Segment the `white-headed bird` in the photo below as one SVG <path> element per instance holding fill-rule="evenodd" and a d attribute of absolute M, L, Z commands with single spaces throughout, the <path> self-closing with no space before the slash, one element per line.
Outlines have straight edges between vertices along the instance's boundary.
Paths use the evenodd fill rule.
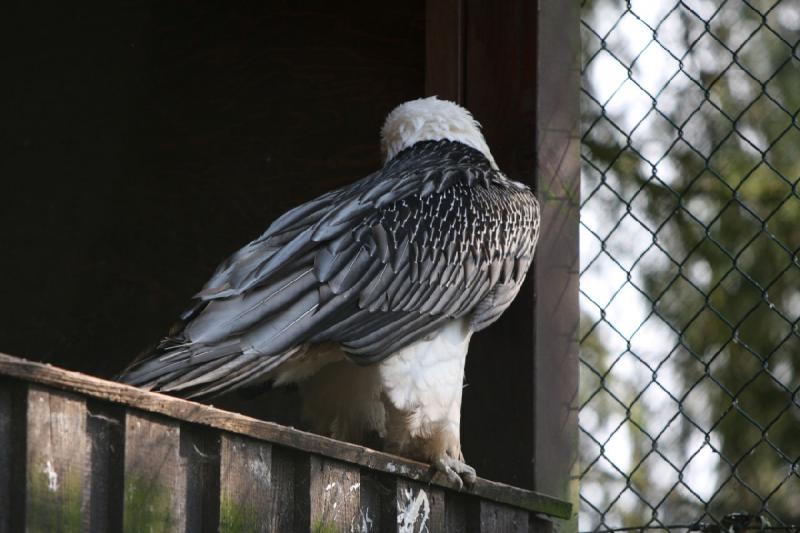
<path fill-rule="evenodd" d="M 303 397 L 305 411 L 317 431 L 345 441 L 360 442 L 369 431 L 382 436 L 386 450 L 432 463 L 458 485 L 475 480 L 475 470 L 464 462 L 460 444 L 460 414 L 465 360 L 471 335 L 496 321 L 516 297 L 531 262 L 539 231 L 539 206 L 529 187 L 510 180 L 498 169 L 477 123 L 468 111 L 454 103 L 432 97 L 403 103 L 389 114 L 382 129 L 383 167 L 367 177 L 294 208 L 274 221 L 266 232 L 224 261 L 196 297 L 196 304 L 182 316 L 182 324 L 151 353 L 133 363 L 120 378 L 128 383 L 190 398 L 210 397 L 236 389 L 267 383 L 277 386 L 297 382 Z"/>

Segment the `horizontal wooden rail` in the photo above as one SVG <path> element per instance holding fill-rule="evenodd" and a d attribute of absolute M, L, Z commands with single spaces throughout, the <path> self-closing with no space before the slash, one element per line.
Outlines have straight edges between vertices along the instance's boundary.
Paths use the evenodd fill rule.
<path fill-rule="evenodd" d="M 153 530 L 219 531 L 416 531 L 423 521 L 429 531 L 544 531 L 550 526 L 547 518 L 570 518 L 571 504 L 539 493 L 481 479 L 462 491 L 425 464 L 201 404 L 5 355 L 0 353 L 0 531 L 47 531 L 57 524 L 73 524 L 75 529 L 113 530 L 115 524 L 128 531 L 136 531 L 146 523 L 160 525 Z"/>

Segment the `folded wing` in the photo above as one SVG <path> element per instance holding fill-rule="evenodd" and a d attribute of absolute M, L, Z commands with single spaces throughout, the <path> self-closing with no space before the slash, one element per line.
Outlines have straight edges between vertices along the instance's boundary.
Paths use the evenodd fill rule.
<path fill-rule="evenodd" d="M 281 216 L 269 229 L 222 264 L 197 297 L 199 303 L 187 314 L 183 329 L 164 343 L 161 349 L 133 367 L 122 378 L 129 382 L 193 396 L 208 395 L 254 384 L 306 345 L 331 341 L 339 344 L 355 361 L 364 364 L 378 361 L 432 332 L 450 319 L 471 316 L 476 331 L 496 320 L 514 298 L 530 263 L 538 229 L 538 205 L 529 189 L 503 178 L 478 151 L 449 140 L 416 144 L 392 160 L 382 170 L 351 185 L 322 196 Z"/>

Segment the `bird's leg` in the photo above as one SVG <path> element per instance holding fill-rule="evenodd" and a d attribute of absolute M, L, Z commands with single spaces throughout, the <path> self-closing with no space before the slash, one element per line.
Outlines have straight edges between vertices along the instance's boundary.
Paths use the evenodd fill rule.
<path fill-rule="evenodd" d="M 388 399 L 384 398 L 387 426 L 386 451 L 428 462 L 461 489 L 465 483 L 469 485 L 475 482 L 476 472 L 474 468 L 466 464 L 460 447 L 459 418 L 453 418 L 436 421 L 424 421 L 424 416 L 420 411 L 410 412 L 396 408 Z M 450 416 L 459 416 L 460 399 L 450 412 Z"/>
<path fill-rule="evenodd" d="M 475 470 L 464 462 L 460 444 L 460 415 L 465 359 L 470 331 L 465 331 L 459 323 L 453 322 L 435 335 L 429 337 L 383 361 L 380 366 L 383 401 L 386 411 L 386 450 L 392 452 L 429 462 L 460 488 L 464 482 L 471 484 L 476 480 Z"/>
<path fill-rule="evenodd" d="M 461 489 L 464 483 L 471 485 L 476 481 L 476 470 L 472 467 L 465 463 L 458 433 L 458 427 L 453 428 L 442 428 L 440 432 L 428 441 L 427 446 L 431 463 Z"/>
<path fill-rule="evenodd" d="M 476 472 L 474 468 L 465 463 L 460 444 L 460 419 L 461 399 L 463 387 L 459 385 L 458 390 L 454 391 L 452 400 L 445 422 L 435 429 L 427 445 L 432 464 L 446 475 L 451 481 L 456 483 L 461 490 L 463 483 L 470 485 L 476 481 Z"/>

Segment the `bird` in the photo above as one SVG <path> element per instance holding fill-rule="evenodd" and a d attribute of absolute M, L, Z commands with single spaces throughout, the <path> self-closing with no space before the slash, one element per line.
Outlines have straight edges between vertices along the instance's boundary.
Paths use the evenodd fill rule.
<path fill-rule="evenodd" d="M 476 481 L 476 470 L 465 461 L 461 447 L 460 422 L 465 360 L 472 335 L 495 322 L 516 298 L 531 263 L 539 235 L 540 207 L 530 187 L 510 179 L 498 169 L 478 123 L 465 107 L 434 96 L 404 102 L 388 113 L 380 133 L 384 166 L 366 177 L 304 203 L 275 219 L 263 234 L 231 255 L 219 266 L 170 333 L 152 351 L 135 359 L 118 378 L 128 384 L 187 398 L 206 399 L 237 389 L 295 384 L 302 394 L 304 413 L 316 433 L 359 444 L 370 431 L 380 437 L 386 451 L 429 463 L 460 488 Z"/>

